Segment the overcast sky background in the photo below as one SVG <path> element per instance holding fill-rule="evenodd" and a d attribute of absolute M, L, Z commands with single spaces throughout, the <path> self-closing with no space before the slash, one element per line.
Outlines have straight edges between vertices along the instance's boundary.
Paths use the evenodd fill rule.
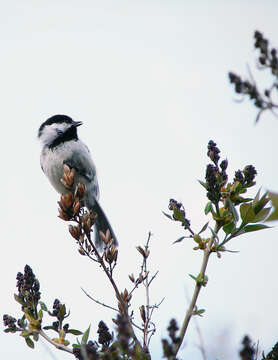
<path fill-rule="evenodd" d="M 92 325 L 92 337 L 96 338 L 97 323 L 102 319 L 111 325 L 112 312 L 91 302 L 81 291 L 81 286 L 97 299 L 116 306 L 110 286 L 99 268 L 78 253 L 74 242 L 67 231 L 67 224 L 57 218 L 57 195 L 41 171 L 39 163 L 40 146 L 36 137 L 41 122 L 57 113 L 66 114 L 85 124 L 79 128 L 80 138 L 88 144 L 97 167 L 101 194 L 101 203 L 114 227 L 120 243 L 118 267 L 115 275 L 122 289 L 131 287 L 127 274 L 139 272 L 140 256 L 134 247 L 145 242 L 149 230 L 153 233 L 151 245 L 151 271 L 160 271 L 151 289 L 151 301 L 157 304 L 165 295 L 165 300 L 153 317 L 158 329 L 150 347 L 155 359 L 161 358 L 160 340 L 165 335 L 168 322 L 174 316 L 181 325 L 194 284 L 187 273 L 198 274 L 202 255 L 193 251 L 192 241 L 171 245 L 183 233 L 180 227 L 163 216 L 171 196 L 183 202 L 194 229 L 198 230 L 207 220 L 203 212 L 206 202 L 205 191 L 196 180 L 204 178 L 206 163 L 206 146 L 210 139 L 216 141 L 224 158 L 229 158 L 229 174 L 252 163 L 258 171 L 257 188 L 278 190 L 277 141 L 278 120 L 270 116 L 264 116 L 258 126 L 254 126 L 255 111 L 248 101 L 238 104 L 227 78 L 229 70 L 245 75 L 247 62 L 257 78 L 267 82 L 267 74 L 257 74 L 254 60 L 253 39 L 254 30 L 261 30 L 277 46 L 277 1 L 134 1 L 130 0 L 78 1 L 17 1 L 1 2 L 0 21 L 1 55 L 0 82 L 2 135 L 1 140 L 1 192 L 2 207 L 1 216 L 2 244 L 0 268 L 1 278 L 1 314 L 7 313 L 17 317 L 21 316 L 20 307 L 13 299 L 16 273 L 29 263 L 41 283 L 42 300 L 50 307 L 57 296 L 71 311 L 70 326 L 83 330 Z M 197 319 L 210 359 L 236 359 L 242 337 L 247 333 L 267 352 L 278 339 L 277 306 L 277 227 L 235 239 L 229 249 L 240 250 L 238 254 L 224 254 L 220 260 L 212 255 L 208 268 L 209 283 L 202 291 L 197 306 L 207 309 L 205 316 Z M 40 341 L 32 351 L 18 335 L 5 334 L 0 332 L 0 357 L 4 359 L 72 359 L 68 355 Z M 201 359 L 198 334 L 192 321 L 180 358 Z M 136 313 L 144 298 L 139 289 L 134 308 Z"/>

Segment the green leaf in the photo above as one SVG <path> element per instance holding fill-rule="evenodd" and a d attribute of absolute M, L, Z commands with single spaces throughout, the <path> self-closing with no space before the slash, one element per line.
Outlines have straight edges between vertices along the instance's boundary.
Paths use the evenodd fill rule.
<path fill-rule="evenodd" d="M 27 330 L 23 330 L 25 331 L 22 331 L 20 335 L 25 338 L 29 337 L 30 336 L 30 332 Z"/>
<path fill-rule="evenodd" d="M 243 203 L 242 205 L 241 203 L 240 210 L 241 218 L 244 223 L 249 223 L 253 221 L 256 215 L 253 208 L 252 203 Z"/>
<path fill-rule="evenodd" d="M 236 209 L 234 205 L 230 199 L 231 198 L 227 197 L 227 202 L 232 215 L 235 222 L 236 223 L 239 219 L 239 217 Z"/>
<path fill-rule="evenodd" d="M 34 347 L 34 343 L 31 339 L 30 337 L 29 337 L 25 339 L 26 343 L 29 347 L 33 349 Z"/>
<path fill-rule="evenodd" d="M 206 216 L 209 212 L 213 211 L 212 210 L 212 203 L 210 200 L 206 205 L 204 211 Z"/>
<path fill-rule="evenodd" d="M 196 315 L 201 316 L 202 316 L 203 313 L 205 313 L 205 309 L 200 309 L 196 311 Z"/>
<path fill-rule="evenodd" d="M 229 223 L 223 226 L 223 230 L 227 235 L 232 233 L 232 232 L 235 228 L 235 224 L 232 222 Z"/>
<path fill-rule="evenodd" d="M 185 222 L 185 218 L 184 214 L 180 209 L 176 208 L 174 208 L 173 213 L 174 220 L 179 221 L 181 221 L 183 223 Z"/>
<path fill-rule="evenodd" d="M 199 235 L 207 229 L 209 222 L 207 222 L 202 228 L 199 232 L 198 235 Z"/>
<path fill-rule="evenodd" d="M 204 182 L 200 180 L 197 181 L 207 190 L 208 187 L 206 182 Z"/>
<path fill-rule="evenodd" d="M 246 225 L 242 230 L 244 233 L 256 231 L 268 228 L 272 228 L 271 227 L 263 224 L 256 224 L 254 225 Z"/>
<path fill-rule="evenodd" d="M 202 276 L 204 275 L 201 275 L 201 272 L 196 279 L 197 284 L 204 286 L 206 286 L 208 281 L 208 276 L 206 275 Z"/>
<path fill-rule="evenodd" d="M 41 308 L 38 313 L 39 319 L 42 319 L 43 317 L 43 312 Z"/>
<path fill-rule="evenodd" d="M 249 202 L 253 200 L 253 198 L 244 198 L 240 196 L 238 197 L 241 203 Z"/>
<path fill-rule="evenodd" d="M 14 298 L 19 304 L 24 305 L 25 305 L 25 304 L 24 300 L 19 297 L 18 295 L 14 294 Z"/>
<path fill-rule="evenodd" d="M 190 277 L 196 281 L 197 281 L 197 277 L 193 276 L 195 275 L 189 274 Z"/>
<path fill-rule="evenodd" d="M 212 234 L 215 239 L 219 240 L 217 233 L 210 227 L 209 228 Z"/>
<path fill-rule="evenodd" d="M 62 320 L 63 319 L 66 313 L 66 307 L 64 303 L 60 308 L 59 312 L 59 316 Z"/>
<path fill-rule="evenodd" d="M 173 220 L 172 216 L 162 211 L 162 212 L 165 216 L 171 220 Z"/>
<path fill-rule="evenodd" d="M 43 329 L 46 330 L 51 330 L 49 329 L 54 330 L 54 327 L 52 326 L 44 326 Z"/>
<path fill-rule="evenodd" d="M 242 220 L 244 219 L 247 213 L 250 208 L 251 206 L 252 208 L 252 204 L 249 203 L 249 204 L 244 203 L 240 205 L 240 215 Z"/>
<path fill-rule="evenodd" d="M 270 200 L 269 196 L 268 198 L 268 193 L 266 193 L 261 197 L 263 198 L 259 199 L 257 197 L 258 193 L 256 196 L 254 200 L 253 201 L 253 206 L 255 214 L 258 214 L 265 206 Z"/>
<path fill-rule="evenodd" d="M 253 201 L 254 204 L 258 202 L 260 198 L 260 193 L 261 189 L 260 187 Z"/>
<path fill-rule="evenodd" d="M 251 221 L 249 222 L 254 223 L 255 223 L 259 222 L 264 221 L 269 214 L 272 208 L 270 207 L 268 208 L 264 208 L 259 211 L 255 216 L 255 218 Z"/>
<path fill-rule="evenodd" d="M 82 335 L 84 333 L 78 330 L 72 329 L 70 329 L 66 332 L 77 336 L 80 335 Z"/>
<path fill-rule="evenodd" d="M 5 331 L 3 332 L 7 333 L 11 332 L 15 332 L 14 328 L 7 328 L 3 330 Z"/>
<path fill-rule="evenodd" d="M 40 302 L 41 308 L 43 311 L 48 311 L 47 307 L 44 302 L 40 301 L 39 304 Z"/>
<path fill-rule="evenodd" d="M 278 220 L 278 193 L 270 192 L 267 193 L 272 203 L 274 210 L 270 216 L 265 220 L 266 222 Z"/>
<path fill-rule="evenodd" d="M 90 325 L 86 331 L 85 331 L 81 340 L 82 344 L 86 344 L 87 343 L 90 331 Z"/>
<path fill-rule="evenodd" d="M 172 243 L 174 244 L 180 242 L 185 238 L 187 237 L 183 236 L 177 239 L 177 240 Z"/>

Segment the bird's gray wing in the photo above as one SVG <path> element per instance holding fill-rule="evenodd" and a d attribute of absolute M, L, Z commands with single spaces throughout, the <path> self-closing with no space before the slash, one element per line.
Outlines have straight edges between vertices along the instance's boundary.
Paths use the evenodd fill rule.
<path fill-rule="evenodd" d="M 63 163 L 76 170 L 78 174 L 84 177 L 87 181 L 91 182 L 95 181 L 96 175 L 96 170 L 94 165 L 89 155 L 90 154 L 84 154 L 76 151 L 72 153 L 70 157 L 64 160 Z"/>
<path fill-rule="evenodd" d="M 96 172 L 96 169 L 89 152 L 84 146 L 82 151 L 77 150 L 72 152 L 70 156 L 63 161 L 63 163 L 68 165 L 71 168 L 75 169 L 79 178 L 76 178 L 76 182 L 81 182 L 86 186 L 86 190 L 85 203 L 87 208 L 92 209 L 96 199 L 100 198 L 99 197 L 99 189 Z"/>

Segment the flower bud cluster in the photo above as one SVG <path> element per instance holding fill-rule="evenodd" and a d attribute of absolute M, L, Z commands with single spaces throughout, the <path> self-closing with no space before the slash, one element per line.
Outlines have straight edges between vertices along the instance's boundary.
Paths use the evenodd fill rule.
<path fill-rule="evenodd" d="M 240 170 L 235 171 L 234 182 L 238 181 L 242 186 L 247 187 L 253 186 L 255 184 L 254 180 L 256 175 L 257 175 L 257 172 L 254 166 L 252 165 L 247 165 L 242 171 Z"/>
<path fill-rule="evenodd" d="M 262 33 L 258 31 L 255 31 L 254 35 L 255 41 L 254 47 L 259 50 L 260 54 L 259 59 L 259 63 L 264 67 L 268 67 L 270 68 L 273 75 L 278 76 L 278 64 L 277 51 L 275 48 L 269 49 L 269 41 L 265 38 L 264 37 Z"/>
<path fill-rule="evenodd" d="M 99 359 L 99 357 L 97 353 L 98 346 L 95 342 L 90 340 L 88 343 L 81 345 L 83 347 L 74 347 L 73 350 L 73 354 L 77 360 L 95 360 Z M 85 354 L 85 358 L 84 356 Z"/>
<path fill-rule="evenodd" d="M 98 329 L 97 333 L 99 334 L 98 341 L 98 343 L 102 345 L 103 347 L 102 351 L 109 347 L 110 344 L 113 339 L 113 338 L 110 332 L 109 333 L 109 329 L 103 321 L 100 321 L 98 325 Z"/>
<path fill-rule="evenodd" d="M 170 341 L 166 339 L 162 339 L 162 343 L 164 355 L 164 357 L 168 358 L 172 357 L 171 358 L 175 355 L 175 351 L 174 350 L 175 346 L 179 341 L 179 337 L 177 337 L 177 333 L 179 329 L 177 325 L 177 323 L 175 319 L 172 319 L 167 329 L 168 330 L 168 334 L 170 338 L 171 341 Z"/>
<path fill-rule="evenodd" d="M 255 41 L 254 46 L 259 52 L 258 59 L 258 69 L 269 69 L 274 77 L 273 83 L 269 87 L 264 89 L 263 91 L 259 91 L 254 80 L 252 75 L 250 75 L 252 81 L 244 80 L 239 76 L 232 72 L 228 74 L 230 82 L 234 85 L 235 92 L 244 96 L 248 96 L 250 100 L 254 101 L 254 105 L 260 110 L 256 118 L 256 122 L 258 121 L 261 114 L 264 110 L 276 108 L 278 107 L 278 105 L 273 102 L 271 97 L 272 91 L 278 89 L 277 81 L 278 73 L 278 63 L 277 50 L 274 48 L 269 49 L 269 41 L 265 38 L 261 32 L 255 30 L 254 37 Z"/>
<path fill-rule="evenodd" d="M 169 202 L 168 208 L 173 212 L 172 218 L 176 221 L 180 221 L 182 226 L 186 229 L 189 229 L 190 227 L 190 220 L 186 218 L 186 215 L 183 204 L 180 202 L 178 202 L 174 199 L 170 199 Z"/>
<path fill-rule="evenodd" d="M 259 108 L 261 109 L 265 107 L 266 103 L 259 92 L 255 84 L 252 84 L 250 81 L 246 80 L 242 80 L 241 77 L 237 75 L 232 72 L 229 72 L 229 79 L 232 84 L 234 84 L 235 88 L 235 92 L 239 94 L 248 95 L 250 99 L 250 100 L 254 100 L 254 105 Z"/>
<path fill-rule="evenodd" d="M 131 331 L 129 326 L 128 321 L 126 317 L 120 314 L 118 314 L 116 319 L 113 319 L 113 322 L 116 324 L 117 328 L 116 332 L 117 334 L 117 338 L 120 346 L 123 351 L 123 352 L 128 353 L 129 351 L 129 347 L 131 339 Z"/>

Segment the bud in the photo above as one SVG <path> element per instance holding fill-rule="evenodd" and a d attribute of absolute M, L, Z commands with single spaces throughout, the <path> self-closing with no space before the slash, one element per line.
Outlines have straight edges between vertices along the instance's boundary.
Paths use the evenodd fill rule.
<path fill-rule="evenodd" d="M 75 174 L 75 170 L 73 167 L 70 171 L 70 173 L 68 179 L 68 183 L 70 187 L 73 185 L 74 181 Z"/>
<path fill-rule="evenodd" d="M 141 246 L 140 246 L 136 247 L 136 248 L 141 255 L 145 258 L 146 258 L 146 256 L 145 252 Z"/>
<path fill-rule="evenodd" d="M 74 239 L 79 240 L 81 232 L 80 229 L 80 225 L 75 226 L 71 225 L 69 225 L 69 231 L 72 236 Z"/>
<path fill-rule="evenodd" d="M 143 305 L 139 307 L 141 317 L 144 323 L 146 322 L 146 317 L 145 306 Z"/>
<path fill-rule="evenodd" d="M 69 176 L 70 172 L 71 171 L 69 166 L 66 164 L 64 164 L 63 169 L 63 175 L 67 177 Z"/>
<path fill-rule="evenodd" d="M 125 287 L 124 293 L 123 291 L 122 297 L 124 301 L 125 303 L 128 297 L 128 292 L 126 288 Z"/>
<path fill-rule="evenodd" d="M 68 165 L 64 164 L 64 169 L 63 176 L 60 181 L 61 181 L 64 186 L 68 189 L 72 189 L 71 188 L 74 182 L 75 173 L 75 169 L 74 168 L 70 169 L 70 167 Z"/>
<path fill-rule="evenodd" d="M 78 183 L 75 189 L 74 197 L 79 197 L 81 199 L 83 198 L 86 188 L 84 184 L 82 183 Z"/>
<path fill-rule="evenodd" d="M 209 158 L 213 161 L 214 161 L 214 152 L 210 150 L 210 152 L 209 150 L 207 154 Z"/>
<path fill-rule="evenodd" d="M 85 233 L 81 234 L 79 240 L 81 244 L 82 245 L 83 245 L 85 240 L 84 238 L 84 234 Z"/>
<path fill-rule="evenodd" d="M 89 237 L 91 229 L 91 221 L 90 217 L 87 214 L 82 217 L 82 226 L 87 237 Z"/>
<path fill-rule="evenodd" d="M 113 261 L 115 262 L 117 261 L 118 251 L 117 246 L 113 245 L 112 246 L 111 250 L 113 257 Z"/>
<path fill-rule="evenodd" d="M 223 172 L 224 171 L 227 169 L 228 165 L 228 160 L 226 159 L 224 160 L 220 163 L 220 166 Z"/>
<path fill-rule="evenodd" d="M 194 234 L 193 239 L 196 243 L 200 244 L 202 240 L 202 239 L 198 234 Z"/>
<path fill-rule="evenodd" d="M 72 206 L 73 202 L 73 198 L 71 193 L 65 193 L 67 194 L 62 194 L 61 197 L 61 202 L 60 200 L 63 210 L 67 210 L 68 209 Z"/>
<path fill-rule="evenodd" d="M 111 246 L 105 250 L 104 255 L 105 261 L 111 264 L 111 263 L 116 261 L 117 259 L 118 251 L 116 246 L 114 245 Z"/>
<path fill-rule="evenodd" d="M 98 216 L 96 212 L 94 212 L 91 210 L 90 209 L 89 216 L 93 225 L 95 223 Z"/>
<path fill-rule="evenodd" d="M 131 280 L 132 283 L 136 282 L 135 281 L 135 279 L 133 273 L 130 275 L 128 275 L 130 280 Z"/>
<path fill-rule="evenodd" d="M 60 208 L 58 209 L 59 213 L 58 217 L 65 221 L 69 221 L 70 219 L 70 218 L 66 212 L 65 212 Z"/>
<path fill-rule="evenodd" d="M 80 209 L 80 202 L 78 198 L 76 198 L 73 205 L 73 211 L 74 215 L 78 214 L 78 213 Z"/>
<path fill-rule="evenodd" d="M 78 250 L 81 255 L 86 255 L 86 254 L 82 248 L 79 248 Z"/>
<path fill-rule="evenodd" d="M 106 242 L 106 238 L 104 233 L 102 233 L 104 232 L 100 230 L 99 233 L 101 239 L 105 244 Z"/>
<path fill-rule="evenodd" d="M 101 238 L 103 242 L 107 245 L 111 239 L 110 232 L 110 231 L 108 228 L 105 234 L 104 233 L 104 232 L 100 230 L 99 233 Z"/>

